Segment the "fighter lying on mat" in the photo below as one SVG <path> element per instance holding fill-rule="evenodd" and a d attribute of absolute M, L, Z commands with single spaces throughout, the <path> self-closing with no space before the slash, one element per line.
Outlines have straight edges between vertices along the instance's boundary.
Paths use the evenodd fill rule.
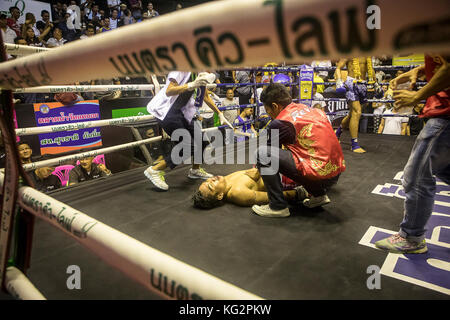
<path fill-rule="evenodd" d="M 194 206 L 199 208 L 208 209 L 216 207 L 220 205 L 225 201 L 231 203 L 241 206 L 251 206 L 257 204 L 268 204 L 269 202 L 267 193 L 262 179 L 257 168 L 253 168 L 248 170 L 243 170 L 232 173 L 226 176 L 216 176 L 207 180 L 201 184 L 198 190 L 193 196 Z M 289 201 L 299 201 L 308 197 L 308 192 L 301 186 L 291 190 L 283 191 L 285 198 Z"/>

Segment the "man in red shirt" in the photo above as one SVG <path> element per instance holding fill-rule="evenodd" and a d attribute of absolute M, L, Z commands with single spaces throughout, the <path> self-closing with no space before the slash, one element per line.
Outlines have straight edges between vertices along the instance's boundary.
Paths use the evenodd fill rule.
<path fill-rule="evenodd" d="M 420 91 L 400 90 L 394 90 L 394 108 L 399 108 L 418 105 L 423 99 L 427 99 L 425 105 L 421 111 L 419 116 L 428 120 L 416 140 L 407 163 L 404 169 L 402 185 L 405 193 L 404 216 L 399 233 L 392 236 L 376 242 L 375 247 L 394 253 L 424 253 L 428 251 L 425 240 L 425 227 L 432 213 L 436 188 L 436 181 L 435 176 L 450 185 L 450 63 L 440 55 L 425 55 L 425 64 L 399 76 L 391 81 L 390 87 L 395 89 L 398 85 L 409 81 L 411 90 L 419 77 L 424 73 L 428 82 Z"/>
<path fill-rule="evenodd" d="M 21 13 L 18 7 L 14 6 L 13 6 L 9 8 L 9 9 L 11 17 L 7 19 L 7 23 L 8 27 L 15 31 L 17 36 L 21 36 L 21 27 L 18 21 L 21 15 Z"/>
<path fill-rule="evenodd" d="M 268 145 L 259 147 L 257 151 L 257 165 L 268 193 L 269 205 L 254 205 L 251 209 L 260 216 L 273 217 L 285 217 L 290 215 L 287 202 L 283 195 L 280 173 L 301 185 L 312 195 L 310 199 L 304 199 L 303 204 L 307 207 L 312 208 L 326 204 L 330 202 L 326 193 L 327 189 L 337 182 L 339 176 L 345 169 L 345 164 L 341 147 L 325 114 L 322 110 L 311 108 L 305 105 L 292 103 L 292 99 L 286 87 L 279 83 L 273 83 L 263 90 L 260 99 L 269 115 L 273 119 L 268 129 L 269 135 Z M 283 150 L 277 146 L 282 144 Z"/>

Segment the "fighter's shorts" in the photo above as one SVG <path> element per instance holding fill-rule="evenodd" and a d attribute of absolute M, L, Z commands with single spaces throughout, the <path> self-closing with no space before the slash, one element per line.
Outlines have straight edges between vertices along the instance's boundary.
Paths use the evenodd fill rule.
<path fill-rule="evenodd" d="M 359 101 L 362 105 L 363 104 L 367 102 L 367 88 L 366 84 L 362 83 L 354 82 L 355 79 L 351 77 L 347 77 L 346 81 L 345 81 L 344 85 L 346 89 L 346 96 L 347 102 L 355 101 Z"/>

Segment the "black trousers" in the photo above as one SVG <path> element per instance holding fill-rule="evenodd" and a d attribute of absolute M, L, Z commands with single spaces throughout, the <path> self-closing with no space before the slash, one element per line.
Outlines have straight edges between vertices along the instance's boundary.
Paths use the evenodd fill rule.
<path fill-rule="evenodd" d="M 328 189 L 338 181 L 339 175 L 330 179 L 322 180 L 312 180 L 300 174 L 296 167 L 291 151 L 269 146 L 262 146 L 257 149 L 256 160 L 257 158 L 257 166 L 259 170 L 268 194 L 270 209 L 279 210 L 286 208 L 288 204 L 283 194 L 283 189 L 280 176 L 280 173 L 296 182 L 298 184 L 303 186 L 311 194 L 316 197 L 325 195 Z M 277 162 L 279 166 L 275 166 Z"/>
<path fill-rule="evenodd" d="M 181 163 L 173 161 L 172 151 L 175 145 L 181 144 L 182 149 L 179 154 L 179 158 L 181 158 L 183 162 L 193 156 L 195 163 L 201 164 L 203 160 L 203 151 L 209 143 L 208 141 L 203 141 L 203 135 L 201 125 L 194 119 L 190 122 L 186 120 L 180 108 L 175 105 L 173 105 L 163 120 L 156 119 L 159 124 L 170 137 L 172 137 L 173 132 L 178 129 L 184 129 L 189 135 L 189 139 L 183 139 L 177 143 L 174 141 L 167 141 L 170 145 L 170 152 L 163 157 L 169 167 L 172 169 Z M 201 157 L 194 157 L 195 152 L 200 154 L 201 150 Z M 201 142 L 194 139 L 195 135 L 201 139 Z M 190 149 L 190 154 L 182 152 L 183 150 L 187 150 Z"/>

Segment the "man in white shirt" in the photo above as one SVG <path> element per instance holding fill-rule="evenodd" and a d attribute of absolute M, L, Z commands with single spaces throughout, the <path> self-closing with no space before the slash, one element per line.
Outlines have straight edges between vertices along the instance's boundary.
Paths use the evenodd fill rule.
<path fill-rule="evenodd" d="M 53 32 L 53 37 L 52 37 L 47 41 L 46 46 L 50 48 L 62 46 L 67 40 L 63 38 L 62 33 L 62 32 L 59 28 L 55 28 Z"/>
<path fill-rule="evenodd" d="M 147 168 L 144 172 L 145 176 L 158 188 L 166 191 L 169 187 L 164 179 L 164 171 L 167 167 L 174 168 L 201 150 L 201 156 L 207 144 L 205 141 L 198 141 L 194 137 L 204 137 L 201 131 L 201 127 L 195 119 L 198 109 L 204 101 L 214 112 L 218 113 L 221 123 L 233 127 L 225 118 L 222 112 L 220 112 L 212 100 L 205 85 L 214 83 L 216 76 L 212 73 L 201 72 L 195 80 L 191 72 L 183 72 L 173 71 L 168 74 L 166 84 L 154 97 L 147 106 L 147 111 L 156 118 L 160 126 L 170 137 L 178 129 L 182 129 L 189 133 L 190 139 L 182 139 L 182 149 L 173 154 L 179 159 L 172 157 L 172 152 L 155 165 Z M 200 167 L 200 163 L 195 163 L 196 160 L 194 156 L 194 161 L 188 175 L 192 179 L 207 179 L 213 176 Z M 190 154 L 183 152 L 187 149 L 191 149 Z"/>
<path fill-rule="evenodd" d="M 17 36 L 15 31 L 8 27 L 7 22 L 7 18 L 5 14 L 0 14 L 0 29 L 2 34 L 2 38 L 5 43 L 14 43 L 14 40 Z"/>
<path fill-rule="evenodd" d="M 379 134 L 404 135 L 408 134 L 407 133 L 407 126 L 409 121 L 409 117 L 403 117 L 391 116 L 397 113 L 392 109 L 387 109 L 383 114 L 383 118 L 381 121 L 378 131 Z"/>
<path fill-rule="evenodd" d="M 118 11 L 117 9 L 113 9 L 111 14 L 110 21 L 110 27 L 112 31 L 118 27 L 118 20 L 119 22 L 118 15 Z"/>

